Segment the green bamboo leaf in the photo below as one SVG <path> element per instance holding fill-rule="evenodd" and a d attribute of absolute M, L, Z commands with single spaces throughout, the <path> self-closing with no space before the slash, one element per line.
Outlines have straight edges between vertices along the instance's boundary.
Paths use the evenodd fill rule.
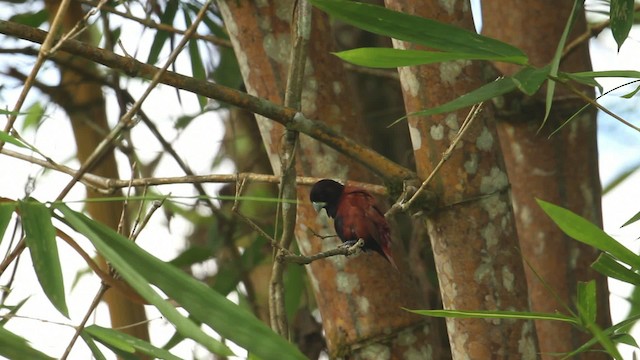
<path fill-rule="evenodd" d="M 39 351 L 32 348 L 25 339 L 7 330 L 2 326 L 0 326 L 0 356 L 10 359 L 19 359 L 42 360 L 54 360 L 52 358 Z"/>
<path fill-rule="evenodd" d="M 624 329 L 629 329 L 640 319 L 640 315 L 632 315 L 624 320 L 602 331 L 602 333 L 607 337 L 616 338 L 621 331 L 624 331 Z M 582 345 L 576 349 L 566 354 L 562 359 L 570 359 L 583 352 L 587 351 L 594 345 L 599 341 L 594 337 L 586 342 Z"/>
<path fill-rule="evenodd" d="M 86 332 L 82 331 L 80 334 L 81 338 L 82 338 L 89 348 L 93 355 L 96 360 L 107 360 L 106 358 L 99 348 L 96 344 L 92 337 L 88 334 Z"/>
<path fill-rule="evenodd" d="M 88 238 L 96 248 L 129 284 L 145 299 L 155 306 L 176 328 L 181 334 L 196 341 L 214 353 L 225 356 L 234 354 L 226 346 L 207 334 L 198 326 L 178 312 L 175 307 L 159 296 L 149 285 L 150 281 L 142 275 L 155 271 L 159 267 L 165 270 L 168 268 L 173 269 L 185 277 L 190 278 L 171 265 L 164 263 L 145 252 L 129 240 L 102 224 L 96 222 L 82 214 L 72 210 L 63 203 L 59 203 L 55 206 L 64 215 L 64 219 L 74 229 Z M 148 261 L 153 264 L 147 269 L 139 269 L 143 266 L 148 266 Z M 182 288 L 186 296 L 190 292 Z M 177 280 L 172 275 L 171 279 L 178 281 L 183 281 L 183 279 Z"/>
<path fill-rule="evenodd" d="M 530 66 L 525 67 L 515 74 L 514 74 L 512 78 L 518 89 L 529 96 L 533 96 L 542 86 L 547 79 L 550 71 L 550 66 L 546 66 L 541 68 L 528 67 Z"/>
<path fill-rule="evenodd" d="M 140 248 L 135 244 L 106 226 L 70 209 L 65 204 L 57 204 L 58 209 L 64 214 L 64 218 L 78 231 L 88 237 L 97 249 L 113 266 L 118 272 L 139 294 L 153 305 L 186 336 L 192 338 L 218 353 L 229 353 L 228 349 L 216 341 L 215 346 L 211 346 L 215 340 L 206 335 L 190 320 L 182 316 L 167 302 L 159 297 L 148 284 L 153 284 L 178 303 L 192 316 L 210 327 L 224 338 L 228 339 L 264 359 L 305 359 L 295 346 L 276 334 L 263 323 L 248 312 L 200 282 L 171 265 L 161 261 Z"/>
<path fill-rule="evenodd" d="M 615 39 L 618 46 L 618 51 L 628 36 L 632 26 L 634 23 L 634 0 L 611 0 L 610 11 L 610 25 L 614 39 Z"/>
<path fill-rule="evenodd" d="M 596 291 L 596 285 L 594 280 L 587 282 L 578 282 L 577 295 L 578 308 L 581 312 L 580 315 L 582 320 L 587 324 L 591 323 L 595 323 L 597 314 Z"/>
<path fill-rule="evenodd" d="M 0 202 L 0 243 L 1 243 L 5 233 L 8 225 L 15 210 L 17 205 L 15 202 L 10 201 L 8 202 Z"/>
<path fill-rule="evenodd" d="M 392 37 L 396 39 L 427 46 L 436 50 L 459 53 L 493 57 L 499 61 L 505 61 L 520 64 L 526 64 L 528 60 L 525 54 L 517 48 L 503 42 L 483 36 L 471 31 L 448 24 L 437 22 L 437 21 L 390 10 L 380 6 L 344 0 L 309 0 L 314 6 L 334 17 L 352 25 L 376 34 Z"/>
<path fill-rule="evenodd" d="M 574 3 L 572 11 L 568 19 L 563 32 L 557 46 L 556 51 L 550 65 L 550 77 L 557 78 L 560 63 L 563 51 L 570 31 L 578 16 L 582 13 L 584 5 L 584 0 L 574 0 Z M 549 115 L 552 106 L 556 83 L 555 81 L 549 81 L 547 87 L 545 109 L 545 115 L 540 128 L 544 126 Z"/>
<path fill-rule="evenodd" d="M 1 327 L 8 323 L 9 320 L 13 318 L 13 316 L 17 314 L 17 313 L 27 301 L 30 298 L 28 297 L 20 301 L 15 305 L 6 305 L 0 306 L 0 308 L 4 308 L 9 310 L 8 312 L 3 314 L 3 315 L 0 319 L 0 327 Z"/>
<path fill-rule="evenodd" d="M 0 130 L 0 142 L 4 142 L 12 144 L 22 148 L 30 149 L 30 146 L 21 141 L 5 132 Z"/>
<path fill-rule="evenodd" d="M 162 30 L 158 30 L 151 46 L 147 63 L 153 65 L 158 61 L 159 55 L 166 41 L 169 37 L 170 33 Z M 174 21 L 178 8 L 180 2 L 176 0 L 170 0 L 166 2 L 166 7 L 163 13 L 160 18 L 161 23 L 167 25 L 172 25 Z"/>
<path fill-rule="evenodd" d="M 36 101 L 31 105 L 27 111 L 27 115 L 25 116 L 23 124 L 22 129 L 35 128 L 41 123 L 43 118 L 45 114 L 45 110 L 40 102 Z"/>
<path fill-rule="evenodd" d="M 615 260 L 612 256 L 605 253 L 601 253 L 595 262 L 590 266 L 595 270 L 608 277 L 614 278 L 634 285 L 640 286 L 640 274 L 637 273 L 629 269 Z"/>
<path fill-rule="evenodd" d="M 206 72 L 198 46 L 197 40 L 191 39 L 188 43 L 189 56 L 191 64 L 192 76 L 197 79 L 206 80 Z M 208 101 L 206 97 L 199 95 L 197 95 L 201 111 L 204 111 Z M 191 18 L 187 9 L 183 8 L 183 12 L 185 21 L 188 29 L 192 24 Z"/>
<path fill-rule="evenodd" d="M 41 10 L 36 12 L 26 12 L 14 15 L 9 18 L 10 21 L 36 28 L 40 27 L 44 23 L 48 20 L 48 11 L 44 10 Z"/>
<path fill-rule="evenodd" d="M 535 320 L 546 320 L 559 321 L 577 324 L 577 320 L 575 318 L 556 313 L 521 312 L 515 311 L 480 310 L 468 311 L 470 310 L 416 310 L 404 309 L 411 312 L 422 315 L 434 317 L 457 318 L 468 318 L 491 319 L 512 319 Z"/>
<path fill-rule="evenodd" d="M 623 227 L 629 225 L 638 221 L 639 219 L 640 221 L 640 212 L 638 212 L 627 221 L 620 227 Z"/>
<path fill-rule="evenodd" d="M 597 87 L 603 93 L 603 88 L 596 79 L 599 78 L 607 78 L 616 77 L 627 78 L 640 79 L 640 71 L 626 70 L 609 70 L 607 71 L 592 71 L 572 73 L 560 72 L 558 74 L 560 78 L 564 78 L 572 80 L 586 85 L 592 87 Z"/>
<path fill-rule="evenodd" d="M 594 337 L 602 346 L 609 355 L 618 360 L 622 360 L 621 356 L 615 345 L 609 336 L 609 334 L 601 329 L 595 322 L 595 315 L 591 316 L 590 312 L 594 310 L 585 309 L 583 306 L 592 306 L 589 304 L 585 304 L 578 300 L 577 306 L 579 313 L 584 314 L 589 314 L 587 318 L 583 317 L 583 319 L 586 323 L 584 325 L 593 335 Z M 595 283 L 593 292 L 595 297 Z M 591 292 L 590 289 L 586 291 Z"/>
<path fill-rule="evenodd" d="M 56 231 L 51 220 L 51 212 L 44 204 L 32 199 L 18 202 L 22 222 L 25 233 L 26 245 L 29 248 L 31 257 L 38 280 L 44 292 L 50 301 L 58 311 L 68 318 L 68 309 L 66 303 L 64 285 L 62 273 L 56 240 Z"/>
<path fill-rule="evenodd" d="M 179 360 L 181 359 L 166 350 L 158 348 L 147 342 L 119 331 L 94 325 L 84 328 L 84 331 L 96 340 L 108 347 L 131 353 L 142 353 L 160 359 Z"/>
<path fill-rule="evenodd" d="M 578 241 L 594 247 L 610 254 L 615 258 L 629 265 L 636 270 L 640 270 L 640 258 L 635 254 L 607 234 L 597 226 L 569 210 L 563 208 L 541 200 L 535 199 L 543 210 L 556 224 L 564 233 Z"/>
<path fill-rule="evenodd" d="M 479 88 L 461 96 L 456 99 L 442 105 L 433 108 L 412 113 L 407 116 L 428 116 L 443 113 L 450 112 L 476 104 L 510 92 L 516 89 L 516 85 L 511 78 L 502 78 L 493 82 L 486 84 Z M 407 117 L 403 117 L 393 122 L 390 126 L 394 125 Z"/>
<path fill-rule="evenodd" d="M 343 60 L 356 65 L 377 68 L 395 68 L 405 66 L 419 65 L 458 60 L 500 60 L 505 61 L 504 57 L 454 52 L 440 52 L 417 50 L 411 50 L 388 48 L 365 47 L 333 53 Z"/>

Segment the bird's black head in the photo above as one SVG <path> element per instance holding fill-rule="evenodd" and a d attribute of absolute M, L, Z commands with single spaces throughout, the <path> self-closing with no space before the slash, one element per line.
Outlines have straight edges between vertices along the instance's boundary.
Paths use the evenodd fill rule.
<path fill-rule="evenodd" d="M 324 179 L 317 182 L 312 188 L 310 194 L 310 199 L 317 211 L 321 210 L 323 208 L 326 210 L 328 215 L 333 218 L 336 216 L 337 209 L 339 200 L 344 188 L 343 185 L 335 181 L 328 179 Z"/>

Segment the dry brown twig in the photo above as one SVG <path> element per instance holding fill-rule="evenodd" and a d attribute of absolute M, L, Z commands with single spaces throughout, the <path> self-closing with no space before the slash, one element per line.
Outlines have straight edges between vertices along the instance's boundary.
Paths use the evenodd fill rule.
<path fill-rule="evenodd" d="M 483 102 L 473 105 L 467 116 L 463 122 L 458 132 L 447 149 L 446 149 L 437 165 L 416 191 L 411 195 L 407 193 L 403 193 L 400 199 L 389 209 L 385 215 L 387 218 L 400 211 L 404 212 L 408 210 L 411 206 L 420 196 L 425 190 L 427 186 L 432 180 L 443 165 L 450 157 L 456 146 L 460 141 L 473 122 L 473 121 L 479 114 L 482 108 Z M 409 200 L 405 199 L 410 196 Z"/>

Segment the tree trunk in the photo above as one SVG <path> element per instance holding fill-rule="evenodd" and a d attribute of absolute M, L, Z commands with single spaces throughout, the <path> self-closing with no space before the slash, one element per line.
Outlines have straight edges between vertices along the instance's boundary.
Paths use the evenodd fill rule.
<path fill-rule="evenodd" d="M 314 262 L 307 269 L 322 319 L 330 357 L 361 358 L 365 359 L 382 353 L 398 359 L 406 353 L 413 353 L 422 358 L 441 358 L 437 332 L 432 329 L 431 320 L 413 315 L 400 308 L 424 308 L 425 301 L 411 278 L 402 272 L 397 272 L 379 255 L 369 252 L 353 258 L 335 257 Z M 290 49 L 290 23 L 293 1 L 271 1 L 268 6 L 259 6 L 252 2 L 218 1 L 219 6 L 236 52 L 248 92 L 282 104 Z M 314 10 L 303 94 L 302 111 L 309 118 L 320 119 L 356 140 L 366 143 L 368 132 L 361 120 L 361 112 L 340 61 L 329 53 L 333 50 L 330 26 L 327 17 Z M 298 175 L 370 181 L 369 171 L 306 136 L 301 136 L 298 145 Z M 301 188 L 298 192 L 298 215 L 296 238 L 302 253 L 309 254 L 335 247 L 339 242 L 334 239 L 320 239 L 313 236 L 311 229 L 321 234 L 334 234 L 333 228 L 327 224 L 326 216 L 316 214 L 308 200 L 309 188 Z M 274 173 L 280 174 L 280 160 L 278 156 L 284 129 L 267 119 L 258 120 Z M 396 258 L 403 259 L 403 250 L 395 246 Z M 406 264 L 399 260 L 401 269 L 406 269 Z"/>
<path fill-rule="evenodd" d="M 592 270 L 589 265 L 600 255 L 595 249 L 567 237 L 541 210 L 534 199 L 539 198 L 570 209 L 601 226 L 601 187 L 599 181 L 596 135 L 596 115 L 594 111 L 585 112 L 549 139 L 549 134 L 584 105 L 582 101 L 564 88 L 558 86 L 550 116 L 543 130 L 539 131 L 544 115 L 544 93 L 537 94 L 532 98 L 510 96 L 503 109 L 498 109 L 499 133 L 512 186 L 512 193 L 517 225 L 523 256 L 546 284 L 540 281 L 530 268 L 526 268 L 532 311 L 566 313 L 563 303 L 573 305 L 577 282 L 596 279 L 598 286 L 598 323 L 602 328 L 610 326 L 607 283 L 605 277 Z M 483 33 L 521 48 L 528 56 L 532 65 L 543 66 L 550 62 L 555 52 L 554 44 L 558 43 L 572 8 L 572 2 L 540 1 L 490 1 L 483 1 Z M 565 352 L 575 349 L 591 338 L 590 334 L 580 332 L 574 327 L 560 322 L 538 321 L 536 327 L 543 359 L 555 359 L 555 356 L 544 354 Z M 571 72 L 591 71 L 587 43 L 585 42 L 562 60 L 561 69 Z M 607 359 L 608 354 L 589 351 L 580 355 L 579 359 Z M 574 27 L 573 36 L 586 31 L 584 17 L 580 16 Z M 495 64 L 504 75 L 512 75 L 517 69 L 505 64 Z M 581 89 L 592 94 L 593 89 Z"/>
<path fill-rule="evenodd" d="M 65 110 L 70 118 L 76 141 L 78 160 L 82 163 L 86 160 L 109 131 L 104 100 L 101 85 L 83 74 L 96 71 L 94 64 L 88 60 L 72 56 L 66 53 L 61 52 L 55 55 L 62 58 L 66 57 L 65 62 L 74 66 L 60 69 L 61 74 L 60 91 L 66 95 L 61 98 L 67 99 L 65 103 L 60 104 Z M 109 307 L 112 328 L 117 328 L 126 333 L 148 341 L 149 337 L 143 305 L 133 303 L 116 291 L 112 290 L 105 293 L 105 299 Z M 85 205 L 92 218 L 114 229 L 118 228 L 121 213 L 123 209 L 122 202 L 117 201 L 89 202 Z M 114 153 L 110 150 L 90 172 L 109 178 L 119 178 Z M 66 13 L 61 30 L 67 32 L 83 19 L 84 15 L 79 2 L 72 1 Z M 50 15 L 55 16 L 60 2 L 56 0 L 48 0 L 44 2 Z M 87 198 L 113 197 L 88 191 Z M 79 36 L 80 40 L 87 41 L 89 32 L 85 31 Z M 106 269 L 106 264 L 100 256 L 99 261 L 102 267 Z M 125 223 L 124 230 L 128 228 Z M 81 68 L 83 72 L 76 70 Z"/>
<path fill-rule="evenodd" d="M 437 211 L 426 219 L 433 248 L 444 308 L 463 310 L 528 310 L 526 280 L 518 246 L 518 241 L 509 193 L 509 185 L 490 105 L 486 107 L 471 126 L 432 182 L 431 189 L 440 196 Z M 533 322 L 508 320 L 452 319 L 446 320 L 453 359 L 479 359 L 536 358 L 538 353 Z M 456 61 L 434 65 L 399 68 L 407 114 L 445 103 L 482 85 L 483 64 L 469 61 Z M 409 127 L 419 176 L 424 179 L 431 173 L 461 126 L 468 109 L 445 115 L 425 117 L 409 116 Z M 473 29 L 473 21 L 468 1 L 451 2 L 431 1 L 387 0 L 386 5 L 395 10 Z M 394 41 L 395 48 L 421 48 L 415 45 Z"/>

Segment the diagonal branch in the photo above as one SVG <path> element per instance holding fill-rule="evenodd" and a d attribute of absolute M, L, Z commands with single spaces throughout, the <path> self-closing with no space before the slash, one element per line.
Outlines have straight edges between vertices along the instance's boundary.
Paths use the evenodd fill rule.
<path fill-rule="evenodd" d="M 161 83 L 181 89 L 236 106 L 271 119 L 283 125 L 289 129 L 301 132 L 313 138 L 358 161 L 382 178 L 390 185 L 401 187 L 402 180 L 418 178 L 415 172 L 399 165 L 367 147 L 347 137 L 319 121 L 308 119 L 294 109 L 281 106 L 267 100 L 253 96 L 237 90 L 202 80 L 196 79 L 167 70 L 159 79 Z M 152 78 L 159 72 L 159 68 L 98 48 L 73 40 L 68 40 L 60 45 L 60 50 L 83 57 L 116 70 L 120 70 L 131 77 Z M 0 33 L 30 41 L 40 43 L 46 38 L 47 33 L 41 30 L 11 22 L 0 20 Z"/>

